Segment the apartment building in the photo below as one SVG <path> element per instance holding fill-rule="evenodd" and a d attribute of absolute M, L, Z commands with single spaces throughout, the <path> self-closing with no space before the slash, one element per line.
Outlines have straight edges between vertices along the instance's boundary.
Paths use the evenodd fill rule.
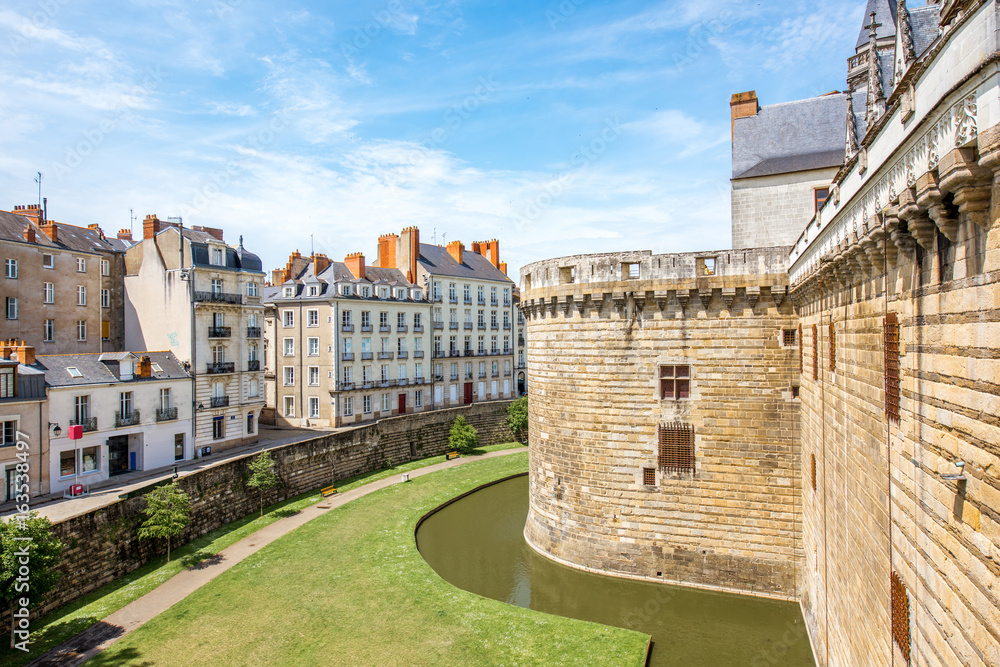
<path fill-rule="evenodd" d="M 526 350 L 526 330 L 524 314 L 520 306 L 520 290 L 515 287 L 514 294 L 514 310 L 516 318 L 515 366 L 516 370 L 516 380 L 517 396 L 523 396 L 527 393 L 526 372 L 525 358 Z"/>
<path fill-rule="evenodd" d="M 143 240 L 127 249 L 125 286 L 127 303 L 125 343 L 128 350 L 160 349 L 172 351 L 184 364 L 193 379 L 195 411 L 193 433 L 196 455 L 203 455 L 257 441 L 257 423 L 264 404 L 263 374 L 261 365 L 264 310 L 259 293 L 265 279 L 260 259 L 241 245 L 234 247 L 225 243 L 222 229 L 202 227 L 185 228 L 150 215 L 143 222 Z"/>
<path fill-rule="evenodd" d="M 506 275 L 507 265 L 500 261 L 499 240 L 472 243 L 470 252 L 459 240 L 444 246 L 420 243 L 419 228 L 409 226 L 400 235 L 390 234 L 380 237 L 378 267 L 397 268 L 409 280 L 427 289 L 432 303 L 432 364 L 434 381 L 434 404 L 436 408 L 458 406 L 480 401 L 514 398 L 516 388 L 513 375 L 515 363 L 515 312 L 513 300 L 514 283 Z"/>
<path fill-rule="evenodd" d="M 49 220 L 38 206 L 18 206 L 12 211 L 0 211 L 0 260 L 3 264 L 3 273 L 0 279 L 0 298 L 4 311 L 2 315 L 3 336 L 26 341 L 43 354 L 120 351 L 124 345 L 124 252 L 132 245 L 131 234 L 123 229 L 116 238 L 108 238 L 97 224 L 85 228 Z"/>
<path fill-rule="evenodd" d="M 339 427 L 396 415 L 425 411 L 433 408 L 430 369 L 430 304 L 423 289 L 407 281 L 399 270 L 368 266 L 362 253 L 349 254 L 343 262 L 333 262 L 320 253 L 306 258 L 295 251 L 284 268 L 275 271 L 263 298 L 268 307 L 266 369 L 269 377 L 268 404 L 274 408 L 277 425 Z"/>
<path fill-rule="evenodd" d="M 44 373 L 34 367 L 34 349 L 24 341 L 0 341 L 0 468 L 3 474 L 0 492 L 0 502 L 13 501 L 19 490 L 23 494 L 25 484 L 31 496 L 49 493 L 49 479 L 47 462 L 49 441 L 48 418 Z M 16 480 L 20 464 L 22 477 Z"/>

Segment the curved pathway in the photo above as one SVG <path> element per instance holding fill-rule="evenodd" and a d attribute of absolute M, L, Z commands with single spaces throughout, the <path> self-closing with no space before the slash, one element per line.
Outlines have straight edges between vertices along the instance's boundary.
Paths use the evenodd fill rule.
<path fill-rule="evenodd" d="M 377 481 L 325 499 L 290 516 L 279 520 L 250 535 L 197 565 L 180 572 L 153 590 L 29 663 L 27 667 L 40 667 L 44 666 L 73 667 L 82 664 L 244 559 L 314 518 L 370 493 L 400 483 L 399 476 L 393 475 Z M 408 472 L 411 479 L 478 460 L 526 452 L 527 447 L 493 452 L 473 457 L 464 457 L 416 469 Z"/>

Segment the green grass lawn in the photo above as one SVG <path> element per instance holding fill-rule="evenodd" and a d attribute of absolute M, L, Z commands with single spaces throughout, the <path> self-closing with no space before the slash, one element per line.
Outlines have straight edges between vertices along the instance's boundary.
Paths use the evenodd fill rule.
<path fill-rule="evenodd" d="M 263 518 L 255 513 L 211 532 L 172 552 L 172 559 L 168 564 L 165 555 L 123 577 L 41 618 L 32 621 L 31 651 L 27 653 L 9 649 L 9 635 L 4 635 L 0 645 L 0 665 L 20 666 L 30 661 L 149 592 L 185 568 L 193 566 L 268 525 L 323 499 L 316 490 L 265 508 Z M 353 477 L 337 482 L 338 490 L 344 492 L 387 477 L 442 462 L 445 456 L 436 456 Z M 520 447 L 517 442 L 481 448 L 482 453 Z"/>
<path fill-rule="evenodd" d="M 415 549 L 414 528 L 419 517 L 436 506 L 478 485 L 528 469 L 526 453 L 477 461 L 375 492 L 319 517 L 254 554 L 96 657 L 92 665 L 209 665 L 216 666 L 269 665 L 643 665 L 648 638 L 642 634 L 526 610 L 459 590 L 439 578 Z"/>

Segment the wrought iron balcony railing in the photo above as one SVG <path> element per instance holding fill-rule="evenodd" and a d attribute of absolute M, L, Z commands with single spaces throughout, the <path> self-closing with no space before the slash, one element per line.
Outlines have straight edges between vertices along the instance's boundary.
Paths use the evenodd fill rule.
<path fill-rule="evenodd" d="M 225 327 L 213 326 L 208 329 L 208 334 L 209 338 L 227 338 L 231 337 L 232 332 L 231 327 Z"/>
<path fill-rule="evenodd" d="M 175 406 L 170 408 L 161 408 L 156 410 L 156 422 L 176 420 L 178 415 L 178 410 Z"/>
<path fill-rule="evenodd" d="M 70 420 L 70 425 L 74 426 L 78 425 L 83 427 L 83 432 L 92 432 L 98 430 L 98 421 L 96 417 L 86 418 L 79 420 Z"/>
<path fill-rule="evenodd" d="M 211 399 L 211 407 L 213 408 L 228 407 L 230 403 L 230 396 L 212 396 Z"/>
<path fill-rule="evenodd" d="M 235 373 L 235 362 L 219 362 L 217 363 L 211 363 L 207 365 L 207 374 L 220 374 Z"/>
<path fill-rule="evenodd" d="M 140 414 L 138 410 L 133 410 L 132 412 L 128 413 L 115 412 L 115 427 L 118 428 L 133 426 L 140 424 Z"/>
<path fill-rule="evenodd" d="M 198 302 L 223 303 L 227 304 L 240 305 L 244 302 L 242 295 L 211 291 L 207 292 L 196 291 L 194 294 L 194 300 Z"/>

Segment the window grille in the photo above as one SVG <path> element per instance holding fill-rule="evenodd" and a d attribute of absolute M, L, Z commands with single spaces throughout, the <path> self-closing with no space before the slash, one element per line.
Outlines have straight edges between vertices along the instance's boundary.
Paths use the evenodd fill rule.
<path fill-rule="evenodd" d="M 643 484 L 646 486 L 655 486 L 655 469 L 651 468 L 643 468 Z"/>
<path fill-rule="evenodd" d="M 816 491 L 817 489 L 817 468 L 816 457 L 814 453 L 811 457 L 811 485 L 813 490 Z"/>
<path fill-rule="evenodd" d="M 673 399 L 675 400 L 686 399 L 690 397 L 690 366 L 660 366 L 660 383 L 661 399 Z"/>
<path fill-rule="evenodd" d="M 819 339 L 818 332 L 818 326 L 814 324 L 812 327 L 813 340 L 814 344 L 813 349 L 813 377 L 814 381 L 818 381 L 819 375 L 819 359 L 818 350 L 819 348 L 818 343 Z"/>
<path fill-rule="evenodd" d="M 800 343 L 798 352 L 799 352 L 799 369 L 800 377 L 803 372 L 803 346 Z M 802 325 L 800 324 L 798 328 L 798 335 L 800 342 L 802 339 Z"/>
<path fill-rule="evenodd" d="M 829 366 L 831 373 L 836 372 L 836 337 L 835 326 L 832 321 L 829 326 Z"/>
<path fill-rule="evenodd" d="M 693 474 L 695 470 L 694 450 L 695 446 L 695 434 L 693 425 L 682 423 L 673 423 L 671 424 L 660 424 L 658 432 L 659 447 L 658 458 L 658 466 L 666 472 L 689 473 Z"/>
<path fill-rule="evenodd" d="M 911 656 L 910 613 L 910 608 L 908 596 L 905 585 L 897 573 L 893 572 L 891 576 L 891 621 L 893 638 L 900 650 L 905 660 L 909 663 Z"/>
<path fill-rule="evenodd" d="M 885 360 L 884 364 L 885 382 L 885 413 L 890 420 L 898 424 L 900 417 L 899 411 L 900 403 L 899 330 L 897 315 L 893 313 L 888 313 L 884 322 L 884 342 Z"/>
<path fill-rule="evenodd" d="M 784 329 L 783 332 L 783 345 L 786 347 L 792 347 L 796 345 L 796 329 Z"/>

